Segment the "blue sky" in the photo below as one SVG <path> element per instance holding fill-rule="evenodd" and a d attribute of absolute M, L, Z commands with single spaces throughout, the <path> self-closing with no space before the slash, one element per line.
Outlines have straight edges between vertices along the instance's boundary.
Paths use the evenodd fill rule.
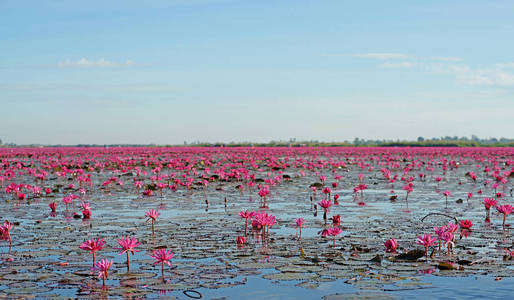
<path fill-rule="evenodd" d="M 514 1 L 267 1 L 195 0 L 139 1 L 20 1 L 1 0 L 0 5 L 0 108 L 0 137 L 4 142 L 27 143 L 144 143 L 177 144 L 196 141 L 260 141 L 297 139 L 333 141 L 352 140 L 356 137 L 375 139 L 409 139 L 446 136 L 514 137 L 514 17 Z"/>

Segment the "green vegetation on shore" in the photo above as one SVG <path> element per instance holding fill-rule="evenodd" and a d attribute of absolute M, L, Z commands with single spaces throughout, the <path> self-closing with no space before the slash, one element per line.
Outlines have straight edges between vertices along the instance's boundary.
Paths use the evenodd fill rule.
<path fill-rule="evenodd" d="M 337 142 L 326 142 L 314 140 L 308 141 L 296 141 L 296 139 L 291 139 L 288 141 L 271 141 L 266 143 L 244 142 L 231 142 L 227 143 L 221 142 L 214 143 L 204 142 L 197 142 L 189 143 L 185 142 L 181 145 L 164 144 L 160 145 L 154 144 L 88 144 L 66 145 L 52 145 L 38 144 L 18 145 L 11 143 L 0 144 L 0 147 L 96 147 L 174 147 L 178 146 L 195 147 L 514 147 L 514 139 L 500 138 L 494 138 L 480 139 L 474 135 L 470 138 L 464 137 L 446 137 L 426 139 L 419 137 L 416 141 L 400 140 L 367 140 L 356 138 L 351 142 L 347 141 Z"/>

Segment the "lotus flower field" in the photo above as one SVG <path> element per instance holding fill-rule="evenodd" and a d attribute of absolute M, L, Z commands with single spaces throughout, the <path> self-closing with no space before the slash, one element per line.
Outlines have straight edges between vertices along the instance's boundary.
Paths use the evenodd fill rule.
<path fill-rule="evenodd" d="M 145 298 L 176 297 L 181 299 L 234 297 L 273 298 L 323 297 L 331 299 L 370 295 L 381 298 L 414 296 L 420 290 L 431 289 L 443 298 L 451 288 L 437 288 L 439 284 L 454 283 L 454 291 L 466 291 L 470 278 L 503 296 L 507 294 L 514 275 L 513 206 L 514 148 L 237 148 L 142 148 L 0 148 L 0 235 L 0 296 L 7 298 Z"/>

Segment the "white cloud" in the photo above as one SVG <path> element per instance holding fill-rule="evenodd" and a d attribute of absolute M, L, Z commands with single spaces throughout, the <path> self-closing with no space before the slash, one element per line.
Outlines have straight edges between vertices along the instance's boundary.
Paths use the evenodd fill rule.
<path fill-rule="evenodd" d="M 62 68 L 72 68 L 76 67 L 81 68 L 104 67 L 130 67 L 135 65 L 130 59 L 125 62 L 120 62 L 122 63 L 117 62 L 109 61 L 102 58 L 98 60 L 89 60 L 85 58 L 82 58 L 76 61 L 68 60 L 61 61 L 57 65 Z"/>
<path fill-rule="evenodd" d="M 451 62 L 460 62 L 464 60 L 463 58 L 459 57 L 433 57 L 430 59 L 438 61 Z"/>
<path fill-rule="evenodd" d="M 499 68 L 514 68 L 514 62 L 508 62 L 510 63 L 505 63 L 495 65 Z"/>
<path fill-rule="evenodd" d="M 386 62 L 378 65 L 379 67 L 386 68 L 412 68 L 417 66 L 417 64 L 418 63 L 405 61 L 403 62 L 394 63 L 390 62 Z"/>
<path fill-rule="evenodd" d="M 514 68 L 514 63 L 511 62 L 507 63 L 493 65 L 489 67 L 473 67 L 460 63 L 464 59 L 457 57 L 441 57 L 419 58 L 414 61 L 412 57 L 406 56 L 411 59 L 398 62 L 392 62 L 388 61 L 377 65 L 378 68 L 395 69 L 409 69 L 434 74 L 444 74 L 454 76 L 457 81 L 468 85 L 477 86 L 513 87 L 514 87 L 514 74 L 511 69 Z M 371 54 L 356 54 L 353 56 L 384 59 L 388 57 L 395 59 L 407 55 L 401 54 L 369 53 Z"/>
<path fill-rule="evenodd" d="M 389 59 L 407 59 L 411 58 L 410 56 L 405 54 L 399 53 L 363 53 L 359 54 L 354 54 L 351 56 L 363 58 L 380 59 L 384 60 Z"/>
<path fill-rule="evenodd" d="M 449 66 L 449 70 L 455 74 L 457 80 L 464 83 L 471 85 L 486 86 L 494 86 L 509 87 L 514 86 L 514 74 L 506 72 L 500 68 L 488 68 L 474 69 L 467 66 Z"/>

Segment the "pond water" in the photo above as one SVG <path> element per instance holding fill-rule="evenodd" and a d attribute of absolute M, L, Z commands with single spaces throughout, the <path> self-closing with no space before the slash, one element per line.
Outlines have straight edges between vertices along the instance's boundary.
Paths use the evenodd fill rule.
<path fill-rule="evenodd" d="M 88 192 L 81 196 L 77 175 L 56 176 L 59 168 L 44 167 L 49 164 L 41 161 L 41 157 L 56 158 L 58 154 L 26 151 L 16 156 L 0 151 L 4 172 L 20 161 L 26 166 L 16 170 L 22 173 L 3 181 L 3 189 L 12 182 L 52 188 L 54 193 L 34 197 L 28 190 L 26 199 L 18 200 L 3 191 L 0 200 L 0 219 L 13 222 L 11 248 L 7 240 L 0 241 L 0 296 L 11 298 L 165 298 L 190 299 L 196 297 L 226 299 L 296 299 L 411 298 L 426 297 L 456 299 L 474 297 L 510 299 L 514 261 L 508 254 L 507 249 L 514 250 L 511 227 L 502 225 L 502 216 L 492 209 L 489 222 L 485 222 L 483 199 L 501 189 L 504 195 L 497 200 L 502 204 L 513 203 L 511 178 L 495 189 L 488 181 L 492 176 L 481 170 L 486 166 L 512 170 L 513 150 L 480 153 L 474 156 L 468 152 L 445 154 L 436 151 L 406 154 L 399 150 L 383 150 L 390 158 L 397 157 L 398 166 L 390 168 L 399 178 L 393 185 L 384 178 L 378 162 L 368 161 L 366 167 L 358 157 L 368 158 L 379 155 L 368 150 L 344 150 L 315 155 L 310 152 L 291 154 L 291 150 L 258 152 L 246 167 L 257 180 L 289 175 L 289 180 L 284 179 L 271 186 L 266 208 L 262 208 L 257 186 L 246 186 L 250 180 L 209 178 L 207 187 L 192 184 L 189 189 L 179 185 L 177 192 L 165 188 L 161 197 L 158 189 L 148 198 L 133 185 L 134 177 L 148 185 L 160 180 L 151 180 L 153 166 L 146 167 L 142 161 L 167 160 L 171 157 L 190 162 L 211 155 L 212 170 L 221 169 L 216 163 L 235 163 L 242 159 L 237 153 L 220 154 L 218 149 L 198 153 L 172 149 L 149 156 L 145 152 L 116 153 L 102 152 L 102 157 L 71 150 L 60 156 L 60 160 L 81 158 L 94 164 L 129 158 L 139 162 L 135 165 L 148 175 L 138 175 L 121 163 L 111 169 L 87 170 L 92 180 L 91 185 L 83 185 Z M 417 237 L 425 232 L 436 236 L 432 227 L 446 225 L 455 218 L 472 220 L 471 234 L 462 238 L 457 231 L 453 254 L 430 246 L 429 258 L 422 256 L 405 260 L 398 259 L 399 254 L 424 247 L 416 244 Z M 96 273 L 91 272 L 92 255 L 78 248 L 85 240 L 103 238 L 106 242 L 105 248 L 96 252 L 96 260 L 104 258 L 114 261 L 104 288 Z M 263 238 L 261 232 L 248 225 L 246 245 L 237 246 L 236 237 L 245 235 L 245 221 L 237 214 L 245 210 L 269 212 L 277 221 Z M 264 160 L 271 157 L 278 159 L 293 158 L 304 163 L 332 162 L 345 159 L 345 167 L 280 168 L 273 171 Z M 338 204 L 330 207 L 326 225 L 319 202 L 326 196 L 319 189 L 313 193 L 311 184 L 320 182 L 320 175 L 326 176 L 326 186 L 331 187 L 331 196 L 339 194 Z M 141 244 L 130 258 L 130 273 L 126 267 L 126 255 L 119 255 L 117 239 L 125 236 L 136 237 Z M 163 168 L 162 172 L 183 179 L 191 176 L 197 182 L 205 167 L 197 162 L 194 168 Z M 172 267 L 165 265 L 165 277 L 161 278 L 161 268 L 150 255 L 156 250 L 165 248 L 173 252 Z M 341 214 L 341 232 L 336 238 L 320 236 L 323 230 L 332 227 L 330 217 Z M 415 176 L 413 192 L 408 195 L 408 207 L 401 177 Z M 155 222 L 155 237 L 144 213 L 150 209 L 159 210 L 160 215 Z M 414 161 L 434 162 L 434 171 L 427 171 L 424 166 L 414 166 L 406 176 L 403 170 Z M 46 169 L 48 174 L 44 181 L 37 181 L 24 168 Z M 398 240 L 397 253 L 385 253 L 384 241 L 393 238 Z M 91 219 L 81 219 L 80 201 L 91 203 Z M 459 167 L 445 170 L 437 162 L 443 159 L 459 161 Z M 73 193 L 80 196 L 66 208 L 61 198 Z M 294 220 L 300 216 L 305 222 L 300 240 Z M 124 184 L 101 185 L 114 176 Z M 48 203 L 58 201 L 58 211 L 52 215 Z M 354 194 L 354 188 L 361 182 L 368 188 Z M 479 175 L 476 183 L 467 176 L 471 170 Z M 443 190 L 451 191 L 447 209 Z M 428 174 L 422 182 L 416 176 L 420 171 Z M 70 182 L 76 185 L 70 189 L 65 188 Z M 440 183 L 433 179 L 439 176 L 443 178 Z M 474 195 L 467 201 L 468 191 Z"/>

